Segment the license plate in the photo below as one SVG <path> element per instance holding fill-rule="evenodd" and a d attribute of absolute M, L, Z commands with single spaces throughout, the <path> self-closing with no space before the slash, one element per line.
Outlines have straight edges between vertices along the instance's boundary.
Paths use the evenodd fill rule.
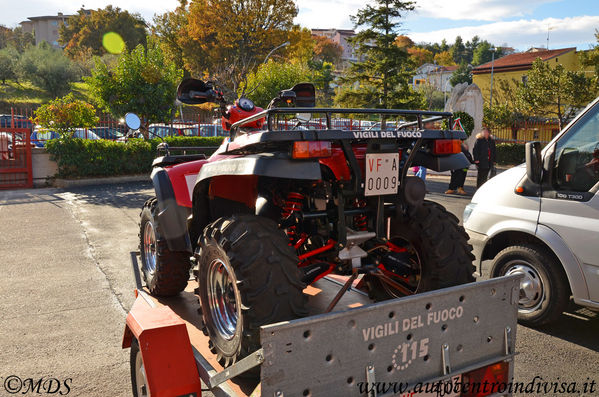
<path fill-rule="evenodd" d="M 399 183 L 399 153 L 366 153 L 366 160 L 365 196 L 373 196 L 393 194 L 397 194 Z"/>

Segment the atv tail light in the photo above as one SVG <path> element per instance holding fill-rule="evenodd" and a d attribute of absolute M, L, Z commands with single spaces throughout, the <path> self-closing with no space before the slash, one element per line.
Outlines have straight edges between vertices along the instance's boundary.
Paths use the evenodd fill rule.
<path fill-rule="evenodd" d="M 332 155 L 331 143 L 327 141 L 298 141 L 293 143 L 292 157 L 295 159 L 302 159 L 315 158 L 328 157 Z"/>
<path fill-rule="evenodd" d="M 464 386 L 461 395 L 463 397 L 481 397 L 505 392 L 508 386 L 509 378 L 509 363 L 504 361 L 503 361 L 463 374 L 461 382 Z"/>
<path fill-rule="evenodd" d="M 434 143 L 433 153 L 437 155 L 455 154 L 461 152 L 461 140 L 441 139 L 443 140 L 436 140 Z"/>

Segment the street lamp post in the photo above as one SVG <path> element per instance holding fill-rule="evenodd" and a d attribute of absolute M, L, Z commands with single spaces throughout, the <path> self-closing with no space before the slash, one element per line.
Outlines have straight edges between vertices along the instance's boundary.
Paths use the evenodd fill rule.
<path fill-rule="evenodd" d="M 263 62 L 264 63 L 268 62 L 267 61 L 274 52 L 279 49 L 286 46 L 290 45 L 290 43 L 291 42 L 287 41 L 278 46 L 274 48 L 268 53 Z"/>
<path fill-rule="evenodd" d="M 490 95 L 490 109 L 492 109 L 493 104 L 492 100 L 493 92 L 493 87 L 494 61 L 495 53 L 497 49 L 494 46 L 490 48 L 490 50 L 492 53 L 491 72 L 491 76 Z"/>

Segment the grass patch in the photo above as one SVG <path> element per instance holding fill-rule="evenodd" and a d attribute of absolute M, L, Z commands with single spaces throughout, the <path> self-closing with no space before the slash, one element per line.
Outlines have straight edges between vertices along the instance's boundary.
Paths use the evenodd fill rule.
<path fill-rule="evenodd" d="M 36 108 L 54 99 L 45 91 L 28 81 L 22 81 L 18 82 L 8 79 L 4 85 L 0 83 L 0 113 L 10 112 L 11 107 L 23 109 Z M 81 82 L 71 83 L 71 90 L 76 98 L 90 102 L 88 83 Z"/>

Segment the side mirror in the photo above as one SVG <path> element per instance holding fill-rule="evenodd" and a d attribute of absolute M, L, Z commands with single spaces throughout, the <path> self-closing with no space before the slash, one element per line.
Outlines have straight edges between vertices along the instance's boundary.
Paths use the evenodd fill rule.
<path fill-rule="evenodd" d="M 528 179 L 535 184 L 539 184 L 541 181 L 541 147 L 540 142 L 536 141 L 531 142 L 527 142 L 525 146 L 526 170 Z"/>
<path fill-rule="evenodd" d="M 177 88 L 177 100 L 185 104 L 196 105 L 211 102 L 217 102 L 218 98 L 217 94 L 212 85 L 197 79 L 188 78 L 182 81 Z"/>
<path fill-rule="evenodd" d="M 139 129 L 141 125 L 141 121 L 139 117 L 139 116 L 134 113 L 127 113 L 124 118 L 126 126 L 134 131 L 138 130 Z"/>

